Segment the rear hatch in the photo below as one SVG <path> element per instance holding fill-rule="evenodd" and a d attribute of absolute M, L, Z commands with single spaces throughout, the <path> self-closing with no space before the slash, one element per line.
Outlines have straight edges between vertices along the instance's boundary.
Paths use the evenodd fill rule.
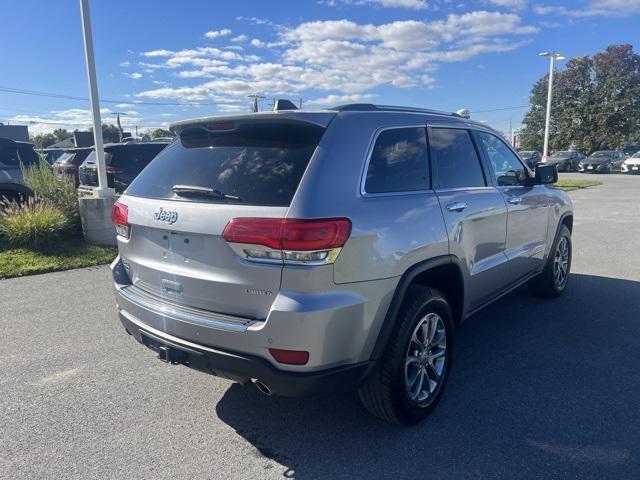
<path fill-rule="evenodd" d="M 276 261 L 253 261 L 239 256 L 223 238 L 224 229 L 232 219 L 242 217 L 284 218 L 304 172 L 324 132 L 324 126 L 306 122 L 283 119 L 258 119 L 253 117 L 231 121 L 211 122 L 182 127 L 180 138 L 168 147 L 133 181 L 120 201 L 128 210 L 129 240 L 120 237 L 120 254 L 134 287 L 171 303 L 214 312 L 255 319 L 265 319 L 280 288 L 283 263 Z"/>

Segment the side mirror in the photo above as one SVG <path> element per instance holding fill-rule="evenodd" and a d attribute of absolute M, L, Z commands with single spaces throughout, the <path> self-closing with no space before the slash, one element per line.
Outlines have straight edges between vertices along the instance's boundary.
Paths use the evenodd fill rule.
<path fill-rule="evenodd" d="M 535 169 L 535 184 L 555 184 L 558 180 L 558 174 L 556 166 L 554 165 L 538 164 Z"/>

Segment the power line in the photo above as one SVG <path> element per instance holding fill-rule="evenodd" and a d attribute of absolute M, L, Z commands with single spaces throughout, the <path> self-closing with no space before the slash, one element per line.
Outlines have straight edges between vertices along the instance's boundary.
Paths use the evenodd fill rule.
<path fill-rule="evenodd" d="M 20 89 L 9 87 L 0 86 L 0 92 L 44 97 L 68 100 L 83 101 L 89 101 L 89 99 L 85 97 L 74 96 L 33 90 Z M 134 106 L 138 105 L 153 106 L 205 106 L 201 103 L 183 103 L 161 102 L 153 102 L 118 100 L 100 99 L 100 103 L 129 103 Z"/>
<path fill-rule="evenodd" d="M 522 105 L 520 106 L 506 107 L 494 109 L 482 110 L 472 111 L 470 112 L 474 114 L 481 113 L 485 113 L 501 111 L 510 110 L 520 109 L 525 108 L 529 108 L 529 105 Z"/>

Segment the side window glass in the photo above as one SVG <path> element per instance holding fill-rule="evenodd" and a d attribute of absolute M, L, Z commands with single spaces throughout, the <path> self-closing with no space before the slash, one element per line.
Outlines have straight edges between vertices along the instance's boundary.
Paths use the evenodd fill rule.
<path fill-rule="evenodd" d="M 400 192 L 424 190 L 430 188 L 426 135 L 425 128 L 417 127 L 410 128 L 394 128 L 382 131 L 377 138 L 371 156 L 365 180 L 365 192 L 370 193 L 377 193 Z"/>
<path fill-rule="evenodd" d="M 494 135 L 484 132 L 478 132 L 482 145 L 488 156 L 490 166 L 493 170 L 498 186 L 511 186 L 520 184 L 527 176 L 526 169 L 517 157 L 507 146 L 504 142 Z"/>
<path fill-rule="evenodd" d="M 487 186 L 478 155 L 468 130 L 445 128 L 429 128 L 429 137 L 430 153 L 433 164 L 437 165 L 438 179 L 438 188 L 444 189 L 451 188 L 459 188 L 480 187 Z"/>

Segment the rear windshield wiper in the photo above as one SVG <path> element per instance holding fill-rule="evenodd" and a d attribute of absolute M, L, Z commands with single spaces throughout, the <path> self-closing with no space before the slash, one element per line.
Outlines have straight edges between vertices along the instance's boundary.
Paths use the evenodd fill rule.
<path fill-rule="evenodd" d="M 182 196 L 196 195 L 205 196 L 210 196 L 224 199 L 228 200 L 241 201 L 241 198 L 237 196 L 227 194 L 218 190 L 214 188 L 198 186 L 194 185 L 174 185 L 171 190 L 176 194 Z"/>

